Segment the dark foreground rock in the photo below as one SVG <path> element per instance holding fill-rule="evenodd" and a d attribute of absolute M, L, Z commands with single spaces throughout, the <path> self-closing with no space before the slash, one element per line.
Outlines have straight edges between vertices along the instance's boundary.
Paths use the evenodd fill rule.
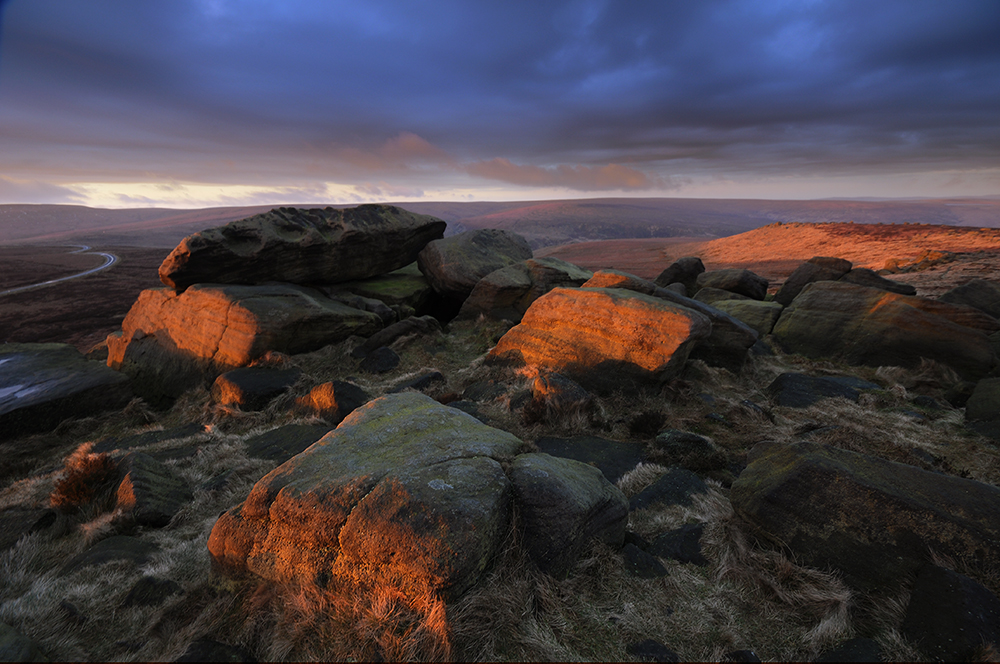
<path fill-rule="evenodd" d="M 694 311 L 651 296 L 616 288 L 593 288 L 567 289 L 557 288 L 540 298 L 528 309 L 521 323 L 506 333 L 490 353 L 489 360 L 493 362 L 535 366 L 563 373 L 586 388 L 602 392 L 644 385 L 657 386 L 680 372 L 693 344 L 709 335 L 712 327 L 708 318 Z"/>
<path fill-rule="evenodd" d="M 640 443 L 614 441 L 594 436 L 581 435 L 566 438 L 556 437 L 542 437 L 535 441 L 539 451 L 556 457 L 573 459 L 598 468 L 609 482 L 615 483 L 624 475 L 632 470 L 641 462 L 645 460 L 644 446 Z"/>
<path fill-rule="evenodd" d="M 216 378 L 210 391 L 214 403 L 222 405 L 238 407 L 245 411 L 254 411 L 264 409 L 269 402 L 287 391 L 292 387 L 301 375 L 301 370 L 296 368 L 282 369 L 262 366 L 235 369 L 222 374 Z"/>
<path fill-rule="evenodd" d="M 851 270 L 853 266 L 850 261 L 834 257 L 815 257 L 801 264 L 787 279 L 775 295 L 774 301 L 784 306 L 790 304 L 806 285 L 818 281 L 833 281 L 837 280 Z"/>
<path fill-rule="evenodd" d="M 165 527 L 182 507 L 193 500 L 193 493 L 181 477 L 167 465 L 142 452 L 131 452 L 118 463 L 119 472 L 123 477 L 117 491 L 116 509 L 120 510 L 138 525 L 153 527 Z"/>
<path fill-rule="evenodd" d="M 1000 329 L 1000 323 L 976 309 L 918 297 L 902 295 L 842 282 L 821 281 L 809 284 L 783 312 L 773 329 L 773 336 L 786 351 L 814 358 L 837 357 L 852 364 L 914 366 L 924 357 L 947 364 L 968 380 L 977 380 L 990 372 L 997 362 L 988 335 Z"/>
<path fill-rule="evenodd" d="M 768 280 L 748 270 L 733 268 L 702 272 L 697 278 L 697 286 L 701 288 L 712 287 L 743 295 L 755 300 L 763 300 L 767 293 Z"/>
<path fill-rule="evenodd" d="M 788 372 L 780 375 L 765 389 L 778 406 L 801 408 L 807 407 L 823 399 L 839 397 L 857 402 L 862 390 L 873 390 L 882 389 L 879 385 L 851 376 L 814 376 Z"/>
<path fill-rule="evenodd" d="M 39 645 L 10 626 L 5 623 L 0 622 L 0 661 L 7 662 L 45 662 L 49 661 L 44 655 Z"/>
<path fill-rule="evenodd" d="M 1000 488 L 963 478 L 931 472 L 914 467 L 819 444 L 804 442 L 788 445 L 761 442 L 751 452 L 748 465 L 731 487 L 731 499 L 735 512 L 768 539 L 788 547 L 804 565 L 841 570 L 850 584 L 865 590 L 880 587 L 891 587 L 921 567 L 932 551 L 958 559 L 982 570 L 1000 570 Z"/>
<path fill-rule="evenodd" d="M 232 572 L 248 571 L 273 580 L 295 579 L 319 583 L 342 574 L 351 577 L 384 575 L 426 585 L 449 596 L 458 595 L 477 580 L 501 541 L 509 520 L 510 485 L 498 460 L 513 456 L 523 444 L 515 436 L 486 426 L 458 410 L 443 406 L 423 395 L 410 392 L 382 397 L 354 411 L 337 429 L 260 480 L 243 504 L 221 515 L 211 534 L 208 548 L 216 564 Z"/>
<path fill-rule="evenodd" d="M 482 315 L 498 320 L 506 320 L 518 324 L 530 305 L 541 296 L 557 287 L 578 287 L 592 276 L 591 272 L 556 258 L 540 258 L 526 260 L 490 273 L 478 281 L 459 312 L 459 318 L 473 318 Z"/>
<path fill-rule="evenodd" d="M 273 281 L 301 284 L 326 284 L 367 278 L 387 273 L 412 263 L 427 243 L 443 236 L 446 225 L 442 220 L 386 205 L 365 205 L 347 209 L 303 209 L 284 207 L 194 234 L 182 240 L 160 266 L 159 275 L 163 283 L 179 292 L 197 283 L 256 284 Z"/>
<path fill-rule="evenodd" d="M 532 250 L 524 238 L 510 231 L 491 229 L 481 229 L 463 233 L 431 242 L 419 253 L 417 260 L 419 268 L 437 293 L 454 300 L 463 301 L 469 296 L 480 279 L 497 270 L 531 258 Z"/>
<path fill-rule="evenodd" d="M 1000 286 L 992 282 L 979 279 L 974 279 L 964 284 L 956 287 L 941 295 L 939 299 L 944 302 L 955 304 L 971 306 L 995 318 L 1000 319 Z"/>
<path fill-rule="evenodd" d="M 90 416 L 103 411 L 122 408 L 128 403 L 132 393 L 126 376 L 96 361 L 87 360 L 72 346 L 65 344 L 0 343 L 0 440 L 20 435 L 53 429 L 66 418 L 77 416 Z"/>

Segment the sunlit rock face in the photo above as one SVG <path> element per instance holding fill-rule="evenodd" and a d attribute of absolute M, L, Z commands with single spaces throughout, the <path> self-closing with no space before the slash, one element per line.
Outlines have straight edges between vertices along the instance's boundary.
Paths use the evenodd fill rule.
<path fill-rule="evenodd" d="M 353 334 L 369 335 L 381 329 L 382 321 L 376 314 L 355 309 L 334 301 L 311 289 L 289 285 L 246 286 L 197 284 L 179 295 L 168 289 L 150 289 L 142 292 L 122 323 L 122 332 L 108 336 L 108 366 L 122 371 L 134 379 L 137 393 L 150 400 L 175 397 L 207 376 L 212 377 L 229 369 L 244 366 L 270 350 L 291 353 L 307 352 L 344 339 Z"/>
<path fill-rule="evenodd" d="M 809 284 L 782 313 L 773 330 L 773 336 L 786 351 L 813 357 L 837 357 L 853 364 L 914 366 L 923 358 L 939 361 L 950 366 L 966 379 L 977 380 L 988 374 L 998 361 L 987 336 L 1000 328 L 1000 323 L 976 309 L 913 296 L 907 296 L 843 282 L 820 281 Z"/>
<path fill-rule="evenodd" d="M 523 443 L 513 435 L 487 426 L 461 411 L 443 406 L 423 395 L 411 392 L 385 396 L 357 409 L 329 434 L 258 481 L 243 504 L 223 514 L 214 527 L 207 545 L 215 563 L 225 570 L 250 572 L 271 580 L 297 579 L 322 584 L 338 576 L 376 581 L 385 576 L 428 587 L 448 597 L 455 597 L 476 581 L 495 552 L 510 521 L 511 486 L 499 462 L 516 454 Z"/>
<path fill-rule="evenodd" d="M 560 371 L 587 388 L 604 392 L 641 385 L 658 385 L 680 372 L 694 342 L 709 337 L 712 326 L 708 318 L 702 314 L 655 297 L 617 288 L 589 288 L 573 289 L 557 288 L 535 301 L 524 315 L 522 322 L 504 335 L 488 356 L 491 362 L 533 366 Z"/>
<path fill-rule="evenodd" d="M 438 294 L 460 302 L 468 297 L 480 279 L 497 270 L 531 258 L 533 253 L 527 241 L 519 235 L 510 231 L 494 229 L 481 229 L 463 233 L 431 242 L 417 256 L 418 267 Z"/>
<path fill-rule="evenodd" d="M 85 359 L 76 348 L 66 344 L 46 343 L 0 343 L 0 440 L 17 435 L 53 429 L 66 418 L 76 416 L 90 416 L 101 411 L 122 408 L 132 396 L 127 377 L 97 362 Z"/>
<path fill-rule="evenodd" d="M 815 443 L 777 444 L 760 442 L 750 453 L 748 466 L 731 487 L 731 500 L 736 513 L 778 546 L 790 548 L 804 565 L 840 570 L 851 584 L 865 590 L 880 587 L 892 587 L 922 566 L 934 554 L 950 556 L 987 574 L 1000 569 L 1000 549 L 996 545 L 1000 532 L 1000 489 L 994 486 Z"/>
<path fill-rule="evenodd" d="M 430 216 L 414 214 L 394 206 L 380 205 L 365 205 L 344 210 L 326 207 L 318 209 L 279 208 L 186 237 L 161 264 L 158 275 L 164 284 L 181 291 L 196 283 L 260 284 L 271 280 L 302 284 L 327 284 L 367 278 L 387 273 L 412 263 L 427 243 L 443 236 L 446 222 Z"/>

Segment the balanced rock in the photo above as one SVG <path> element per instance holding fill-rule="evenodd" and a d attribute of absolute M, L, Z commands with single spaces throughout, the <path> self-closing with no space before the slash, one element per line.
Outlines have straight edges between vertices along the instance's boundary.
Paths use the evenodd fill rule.
<path fill-rule="evenodd" d="M 429 242 L 417 257 L 418 266 L 436 292 L 452 299 L 461 301 L 468 297 L 480 279 L 497 270 L 531 258 L 533 253 L 527 241 L 519 235 L 510 231 L 494 229 L 480 229 Z"/>
<path fill-rule="evenodd" d="M 409 392 L 381 397 L 352 412 L 335 430 L 258 481 L 244 502 L 221 516 L 212 530 L 207 547 L 216 565 L 234 572 L 248 571 L 271 580 L 295 579 L 322 584 L 336 577 L 379 579 L 383 575 L 426 586 L 453 598 L 475 583 L 499 546 L 509 522 L 510 485 L 498 460 L 514 456 L 523 444 L 510 434 L 484 425 L 472 417 L 417 393 Z"/>
<path fill-rule="evenodd" d="M 613 270 L 599 270 L 582 286 L 586 288 L 622 288 L 653 296 L 694 311 L 707 317 L 711 323 L 711 331 L 708 337 L 695 345 L 690 354 L 690 358 L 704 361 L 710 365 L 725 367 L 737 372 L 745 360 L 748 349 L 758 340 L 758 334 L 744 323 L 717 308 L 660 287 L 649 281 L 623 271 Z"/>
<path fill-rule="evenodd" d="M 694 343 L 709 336 L 712 326 L 708 318 L 699 313 L 655 297 L 617 288 L 588 288 L 574 289 L 556 288 L 534 302 L 524 315 L 522 322 L 506 333 L 488 356 L 490 362 L 534 366 L 561 372 L 587 389 L 606 391 L 640 385 L 658 385 L 679 373 Z"/>
<path fill-rule="evenodd" d="M 51 430 L 68 417 L 92 415 L 99 412 L 124 407 L 132 395 L 127 376 L 111 369 L 99 362 L 85 359 L 72 345 L 53 343 L 0 343 L 0 440 L 23 434 Z"/>
<path fill-rule="evenodd" d="M 735 512 L 771 541 L 790 548 L 803 564 L 821 568 L 830 567 L 842 571 L 851 584 L 864 590 L 892 586 L 923 565 L 931 551 L 954 558 L 995 574 L 1000 567 L 1000 488 L 986 484 L 815 443 L 804 442 L 787 445 L 767 442 L 756 445 L 749 455 L 749 464 L 732 486 L 730 496 Z"/>
<path fill-rule="evenodd" d="M 377 315 L 343 305 L 312 289 L 286 284 L 251 286 L 197 284 L 179 295 L 168 289 L 149 289 L 141 293 L 122 323 L 122 332 L 108 336 L 108 365 L 133 377 L 136 391 L 151 403 L 161 403 L 227 370 L 247 365 L 270 350 L 291 354 L 311 351 L 354 335 L 369 335 L 381 329 L 382 323 Z"/>
<path fill-rule="evenodd" d="M 774 301 L 784 306 L 789 305 L 807 284 L 818 281 L 836 281 L 849 272 L 853 266 L 851 262 L 844 259 L 833 257 L 821 257 L 817 256 L 799 265 L 786 280 L 774 297 Z"/>
<path fill-rule="evenodd" d="M 623 545 L 628 514 L 628 502 L 620 490 L 608 481 L 598 469 L 578 461 L 537 453 L 516 456 L 510 468 L 510 476 L 525 532 L 525 544 L 530 556 L 541 569 L 555 576 L 562 576 L 569 572 L 587 545 L 596 539 L 617 548 Z"/>
<path fill-rule="evenodd" d="M 814 358 L 838 357 L 852 364 L 914 366 L 923 358 L 933 359 L 949 365 L 965 378 L 975 381 L 987 374 L 997 362 L 988 335 L 1000 329 L 1000 323 L 976 309 L 918 297 L 902 295 L 848 283 L 823 281 L 807 285 L 796 299 L 783 311 L 772 332 L 773 336 L 786 351 Z"/>
<path fill-rule="evenodd" d="M 661 272 L 654 281 L 657 286 L 664 287 L 678 283 L 684 285 L 686 293 L 692 294 L 697 291 L 697 276 L 706 271 L 704 265 L 700 258 L 690 256 L 680 258 Z"/>
<path fill-rule="evenodd" d="M 914 286 L 894 281 L 887 279 L 870 269 L 866 268 L 854 268 L 840 278 L 839 281 L 847 283 L 851 283 L 868 287 L 905 295 L 916 295 L 916 290 Z"/>
<path fill-rule="evenodd" d="M 732 268 L 703 272 L 697 276 L 697 288 L 713 287 L 740 294 L 756 300 L 763 300 L 767 293 L 768 280 L 748 270 Z"/>
<path fill-rule="evenodd" d="M 974 279 L 964 284 L 956 287 L 941 295 L 938 299 L 948 303 L 972 306 L 995 318 L 1000 319 L 1000 285 L 980 279 Z"/>
<path fill-rule="evenodd" d="M 427 243 L 443 236 L 446 223 L 433 217 L 415 214 L 389 205 L 364 205 L 348 209 L 303 209 L 284 207 L 187 236 L 168 256 L 159 268 L 160 281 L 179 292 L 197 283 L 257 284 L 272 281 L 306 284 L 325 284 L 362 279 L 391 272 L 412 262 Z"/>
<path fill-rule="evenodd" d="M 541 258 L 526 260 L 490 273 L 478 281 L 459 312 L 459 318 L 473 318 L 481 314 L 497 320 L 507 320 L 517 323 L 531 304 L 542 295 L 557 287 L 578 287 L 592 277 L 591 272 L 556 258 Z"/>

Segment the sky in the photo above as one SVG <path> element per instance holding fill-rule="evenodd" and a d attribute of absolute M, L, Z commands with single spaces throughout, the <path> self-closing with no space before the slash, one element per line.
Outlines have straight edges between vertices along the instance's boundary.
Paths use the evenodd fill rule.
<path fill-rule="evenodd" d="M 930 197 L 1000 195 L 1000 2 L 993 0 L 610 1 L 326 0 L 0 0 L 0 203 L 77 203 L 98 207 L 188 207 L 292 203 L 350 204 L 373 201 L 532 200 L 623 196 L 806 199 L 840 197 Z"/>

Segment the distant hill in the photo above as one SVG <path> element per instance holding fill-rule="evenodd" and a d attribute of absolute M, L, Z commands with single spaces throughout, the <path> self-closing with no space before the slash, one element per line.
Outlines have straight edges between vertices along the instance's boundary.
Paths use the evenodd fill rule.
<path fill-rule="evenodd" d="M 909 223 L 977 227 L 1000 227 L 1000 197 L 983 198 L 898 200 L 823 200 L 807 201 L 656 198 L 612 198 L 518 202 L 407 202 L 395 204 L 417 213 L 433 215 L 449 222 L 448 235 L 474 228 L 504 228 L 523 234 L 535 248 L 595 240 L 642 238 L 716 238 L 734 235 L 776 222 L 855 222 L 861 224 Z M 66 205 L 0 205 L 0 244 L 80 242 L 124 246 L 172 247 L 191 233 L 268 210 L 277 206 L 224 207 L 186 210 L 157 208 L 108 210 Z"/>

